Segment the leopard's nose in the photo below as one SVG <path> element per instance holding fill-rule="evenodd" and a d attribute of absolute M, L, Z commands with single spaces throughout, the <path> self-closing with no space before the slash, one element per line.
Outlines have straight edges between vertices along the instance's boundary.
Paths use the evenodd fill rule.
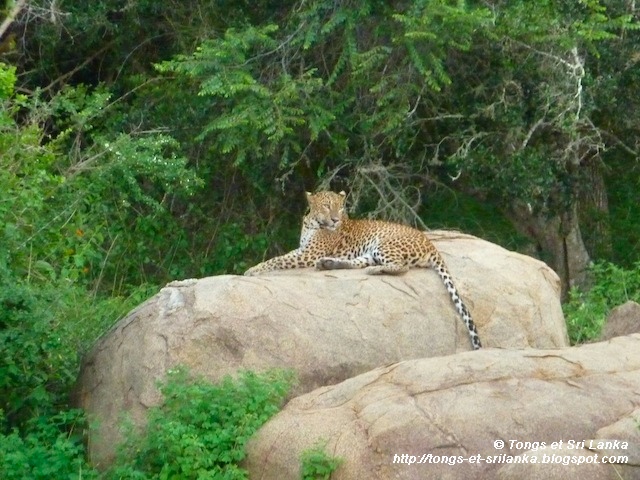
<path fill-rule="evenodd" d="M 336 223 L 336 224 L 340 222 L 340 217 L 333 217 L 332 215 L 331 220 L 334 222 L 332 223 Z"/>

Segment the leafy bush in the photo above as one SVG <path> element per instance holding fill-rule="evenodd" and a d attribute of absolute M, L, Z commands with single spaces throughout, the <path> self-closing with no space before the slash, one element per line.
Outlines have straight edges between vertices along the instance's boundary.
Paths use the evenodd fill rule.
<path fill-rule="evenodd" d="M 78 373 L 80 356 L 103 333 L 119 318 L 149 295 L 153 291 L 147 288 L 139 288 L 139 293 L 128 298 L 115 297 L 104 299 L 90 295 L 83 289 L 65 282 L 54 283 L 47 286 L 27 284 L 10 275 L 7 270 L 0 267 L 0 409 L 4 411 L 10 428 L 22 428 L 28 419 L 50 414 L 66 406 L 68 393 Z"/>
<path fill-rule="evenodd" d="M 49 308 L 50 292 L 42 293 L 3 277 L 0 271 L 0 408 L 5 412 L 10 426 L 20 427 L 30 418 L 54 411 L 56 405 L 64 402 L 63 398 L 75 378 L 77 361 L 76 352 L 68 350 L 56 319 Z"/>
<path fill-rule="evenodd" d="M 165 400 L 162 405 L 151 408 L 148 413 L 148 423 L 143 432 L 137 433 L 130 426 L 126 441 L 121 448 L 116 463 L 106 477 L 114 479 L 223 479 L 227 480 L 247 478 L 247 472 L 239 467 L 238 463 L 246 457 L 244 447 L 250 436 L 278 410 L 292 383 L 292 374 L 276 370 L 263 374 L 243 372 L 235 379 L 226 376 L 219 384 L 214 385 L 204 380 L 190 377 L 185 369 L 179 368 L 168 373 L 167 381 L 159 386 Z"/>
<path fill-rule="evenodd" d="M 150 293 L 148 288 L 140 288 L 137 294 L 127 298 L 116 297 L 104 299 L 91 295 L 84 289 L 66 282 L 58 282 L 47 285 L 33 285 L 17 279 L 0 265 L 0 478 L 7 480 L 92 479 L 98 476 L 87 463 L 80 433 L 85 426 L 81 411 L 69 409 L 69 392 L 78 373 L 80 356 L 98 337 L 120 317 Z"/>
<path fill-rule="evenodd" d="M 595 339 L 600 333 L 606 316 L 611 309 L 630 300 L 640 302 L 640 262 L 631 269 L 625 269 L 609 262 L 602 262 L 594 265 L 592 269 L 595 279 L 593 287 L 587 292 L 574 289 L 570 292 L 570 299 L 564 306 L 564 311 L 570 338 L 572 344 L 580 343 Z"/>
<path fill-rule="evenodd" d="M 75 427 L 78 423 L 83 424 L 84 420 L 82 413 L 77 410 L 69 410 L 44 419 L 31 420 L 27 435 L 21 435 L 16 428 L 6 434 L 0 433 L 0 477 L 4 480 L 51 480 L 65 479 L 72 480 L 79 479 L 89 480 L 97 478 L 97 472 L 86 463 L 84 448 L 79 435 L 75 433 Z M 0 422 L 4 420 L 0 410 Z"/>
<path fill-rule="evenodd" d="M 174 214 L 178 209 L 182 214 L 189 199 L 203 184 L 188 165 L 187 159 L 179 154 L 180 146 L 172 137 L 159 133 L 114 133 L 103 125 L 112 114 L 111 94 L 100 88 L 92 89 L 82 86 L 65 88 L 48 100 L 39 90 L 29 96 L 13 94 L 15 71 L 0 62 L 0 243 L 4 247 L 0 252 L 0 264 L 5 264 L 16 276 L 40 283 L 63 280 L 110 292 L 115 295 L 129 294 L 138 285 L 157 279 L 159 283 L 181 276 L 190 276 L 186 270 L 192 262 L 184 253 L 188 250 L 187 233 Z"/>
<path fill-rule="evenodd" d="M 312 448 L 303 452 L 301 458 L 302 465 L 301 472 L 301 476 L 303 480 L 329 480 L 333 471 L 334 473 L 343 461 L 343 458 L 331 457 L 326 453 L 324 444 L 319 443 Z"/>

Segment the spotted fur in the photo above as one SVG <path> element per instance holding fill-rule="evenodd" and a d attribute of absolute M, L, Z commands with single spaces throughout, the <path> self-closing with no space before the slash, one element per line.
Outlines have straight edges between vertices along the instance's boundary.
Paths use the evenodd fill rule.
<path fill-rule="evenodd" d="M 249 269 L 244 275 L 254 275 L 275 270 L 315 267 L 320 270 L 365 268 L 366 274 L 404 274 L 412 267 L 434 268 L 444 284 L 457 311 L 468 329 L 471 342 L 474 349 L 481 349 L 481 343 L 474 323 L 468 309 L 459 295 L 441 255 L 424 233 L 414 228 L 405 225 L 375 220 L 356 220 L 348 218 L 344 206 L 346 193 L 320 192 L 315 194 L 307 193 L 310 212 L 304 217 L 299 248 L 284 255 L 272 258 Z"/>

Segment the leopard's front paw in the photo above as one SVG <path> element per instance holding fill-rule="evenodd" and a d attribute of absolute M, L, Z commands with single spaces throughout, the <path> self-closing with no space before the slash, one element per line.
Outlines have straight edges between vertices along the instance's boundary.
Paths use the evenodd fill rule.
<path fill-rule="evenodd" d="M 259 266 L 255 266 L 248 269 L 248 270 L 244 272 L 244 276 L 255 276 L 259 274 L 260 273 L 258 267 Z"/>
<path fill-rule="evenodd" d="M 328 270 L 339 269 L 341 264 L 340 260 L 333 258 L 329 258 L 325 257 L 320 259 L 316 262 L 315 267 L 318 270 Z"/>
<path fill-rule="evenodd" d="M 379 275 L 385 273 L 384 268 L 385 267 L 379 266 L 370 266 L 365 268 L 365 274 L 370 275 Z"/>

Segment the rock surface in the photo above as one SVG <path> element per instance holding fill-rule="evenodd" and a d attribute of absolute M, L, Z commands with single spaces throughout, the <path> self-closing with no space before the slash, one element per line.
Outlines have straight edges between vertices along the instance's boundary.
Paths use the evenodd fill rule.
<path fill-rule="evenodd" d="M 633 301 L 627 301 L 627 302 L 613 309 L 606 318 L 604 326 L 600 336 L 601 341 L 616 337 L 640 332 L 640 304 Z"/>
<path fill-rule="evenodd" d="M 534 451 L 529 451 L 515 457 L 522 463 L 512 463 L 499 466 L 495 478 L 499 480 L 562 480 L 577 479 L 600 480 L 630 480 L 629 478 L 615 476 L 616 468 L 620 468 L 619 464 L 614 466 L 601 463 L 597 454 L 585 448 L 568 448 L 564 445 L 556 449 L 552 449 L 548 447 Z"/>
<path fill-rule="evenodd" d="M 530 458 L 526 459 L 530 463 L 508 464 L 499 468 L 497 478 L 501 480 L 518 480 L 524 478 L 531 480 L 561 480 L 571 478 L 585 478 L 591 480 L 640 480 L 640 408 L 636 410 L 612 424 L 599 429 L 595 434 L 594 438 L 584 441 L 585 448 L 567 448 L 566 444 L 557 449 L 547 447 L 527 452 L 519 457 L 537 457 L 538 464 L 533 471 Z M 604 463 L 603 457 L 612 460 L 610 464 Z M 624 461 L 620 461 L 620 457 L 624 457 Z"/>
<path fill-rule="evenodd" d="M 84 361 L 77 388 L 77 402 L 99 426 L 91 435 L 89 445 L 92 460 L 99 464 L 109 463 L 119 438 L 119 421 L 126 412 L 136 424 L 143 424 L 146 409 L 161 400 L 156 385 L 168 369 L 180 364 L 214 381 L 239 369 L 263 370 L 274 367 L 287 367 L 296 370 L 300 381 L 297 393 L 336 383 L 379 366 L 406 359 L 446 355 L 471 349 L 467 332 L 437 274 L 431 270 L 415 269 L 402 276 L 368 276 L 357 270 L 325 272 L 306 270 L 279 272 L 258 277 L 221 276 L 172 283 L 120 321 L 111 332 L 101 339 Z M 559 299 L 560 289 L 558 277 L 543 263 L 470 236 L 456 233 L 431 232 L 431 236 L 445 258 L 459 291 L 470 309 L 485 347 L 516 348 L 528 347 L 555 348 L 567 346 L 567 335 Z"/>
<path fill-rule="evenodd" d="M 280 480 L 299 479 L 300 453 L 322 441 L 329 455 L 343 458 L 344 462 L 332 476 L 332 480 L 383 479 L 442 479 L 607 478 L 637 478 L 638 467 L 630 467 L 630 477 L 619 477 L 615 465 L 595 465 L 593 455 L 604 453 L 590 449 L 589 440 L 602 433 L 601 428 L 611 425 L 640 407 L 640 333 L 600 343 L 557 350 L 488 350 L 427 359 L 410 360 L 379 368 L 336 385 L 322 388 L 296 398 L 266 424 L 249 443 L 246 465 L 252 478 Z M 582 466 L 567 460 L 567 465 L 531 464 L 533 456 L 543 463 L 544 454 L 584 458 Z M 528 455 L 529 464 L 509 464 L 509 458 Z M 426 461 L 420 464 L 398 463 L 410 456 Z M 622 449 L 614 448 L 615 454 L 626 454 Z M 608 430 L 607 436 L 620 434 Z"/>
<path fill-rule="evenodd" d="M 612 424 L 598 430 L 593 440 L 591 449 L 596 453 L 609 456 L 620 455 L 627 456 L 628 460 L 624 463 L 616 466 L 619 473 L 621 478 L 628 480 L 640 480 L 640 408 Z M 620 442 L 626 442 L 623 446 Z M 604 443 L 604 447 L 601 447 L 602 443 Z M 613 444 L 610 440 L 614 440 Z M 618 443 L 614 442 L 618 439 Z"/>

